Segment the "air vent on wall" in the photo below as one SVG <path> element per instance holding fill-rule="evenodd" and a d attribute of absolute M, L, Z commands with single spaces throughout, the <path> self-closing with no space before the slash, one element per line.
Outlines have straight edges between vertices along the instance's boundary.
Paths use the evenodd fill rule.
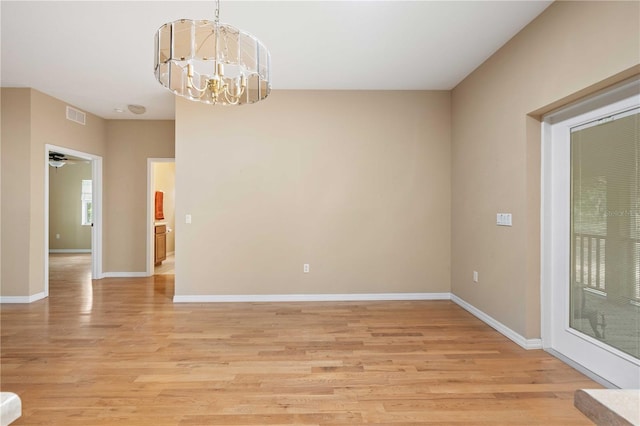
<path fill-rule="evenodd" d="M 66 109 L 66 118 L 77 123 L 84 125 L 86 124 L 86 114 L 83 112 L 74 108 L 67 106 Z"/>

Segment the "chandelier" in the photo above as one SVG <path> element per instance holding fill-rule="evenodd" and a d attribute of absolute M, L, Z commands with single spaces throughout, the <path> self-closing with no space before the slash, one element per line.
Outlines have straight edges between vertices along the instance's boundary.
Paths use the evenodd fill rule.
<path fill-rule="evenodd" d="M 182 19 L 165 24 L 157 30 L 155 37 L 155 75 L 158 82 L 177 95 L 193 100 L 209 104 L 238 105 L 257 102 L 266 98 L 270 92 L 270 54 L 264 45 L 252 35 L 227 24 L 219 23 L 219 0 L 216 0 L 215 21 Z"/>

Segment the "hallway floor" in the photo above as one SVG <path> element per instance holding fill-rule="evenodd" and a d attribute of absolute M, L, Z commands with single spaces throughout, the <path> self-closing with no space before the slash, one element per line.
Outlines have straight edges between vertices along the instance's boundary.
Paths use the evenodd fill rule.
<path fill-rule="evenodd" d="M 160 275 L 171 274 L 171 275 L 175 274 L 175 256 L 173 253 L 169 255 L 168 254 L 166 259 L 159 265 L 156 265 L 154 269 L 154 275 Z"/>

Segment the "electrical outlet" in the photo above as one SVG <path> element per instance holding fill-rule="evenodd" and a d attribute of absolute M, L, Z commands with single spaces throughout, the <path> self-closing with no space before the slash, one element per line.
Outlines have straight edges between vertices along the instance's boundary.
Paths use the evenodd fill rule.
<path fill-rule="evenodd" d="M 191 214 L 187 214 L 185 217 L 185 223 L 187 224 L 191 224 L 192 222 L 192 218 Z"/>
<path fill-rule="evenodd" d="M 56 234 L 55 237 L 56 239 L 60 239 L 60 234 Z"/>
<path fill-rule="evenodd" d="M 303 264 L 303 272 L 305 273 L 309 273 L 310 269 L 310 265 L 308 264 Z"/>
<path fill-rule="evenodd" d="M 478 283 L 479 279 L 478 277 L 478 273 L 477 271 L 473 271 L 473 281 L 476 283 Z"/>

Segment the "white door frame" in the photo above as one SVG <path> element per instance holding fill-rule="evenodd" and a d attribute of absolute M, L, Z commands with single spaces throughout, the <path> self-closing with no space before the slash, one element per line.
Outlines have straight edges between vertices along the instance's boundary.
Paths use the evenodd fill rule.
<path fill-rule="evenodd" d="M 154 195 L 155 181 L 154 164 L 159 163 L 175 163 L 175 158 L 147 158 L 147 229 L 146 259 L 147 261 L 146 276 L 150 276 L 154 275 L 155 264 L 154 259 L 154 242 L 155 234 L 154 225 L 155 221 L 153 217 L 154 207 Z"/>
<path fill-rule="evenodd" d="M 593 379 L 608 387 L 639 387 L 638 375 L 621 373 L 631 364 L 635 364 L 633 357 L 611 348 L 600 355 L 586 354 L 591 347 L 601 345 L 598 341 L 583 335 L 574 340 L 571 334 L 578 335 L 565 330 L 569 330 L 568 315 L 559 316 L 557 306 L 568 306 L 569 289 L 566 285 L 570 272 L 569 237 L 569 159 L 570 155 L 568 142 L 570 127 L 574 127 L 581 121 L 589 122 L 605 113 L 605 109 L 624 109 L 634 102 L 628 99 L 635 97 L 636 101 L 640 96 L 640 80 L 636 79 L 620 84 L 604 92 L 545 116 L 542 124 L 541 223 L 541 329 L 543 348 L 549 352 L 560 357 Z M 581 348 L 576 355 L 569 355 L 564 351 L 570 344 Z M 566 214 L 560 215 L 556 214 L 560 210 Z M 567 142 L 562 145 L 562 137 Z"/>
<path fill-rule="evenodd" d="M 92 167 L 92 199 L 93 217 L 91 257 L 92 257 L 92 279 L 99 279 L 103 278 L 102 265 L 102 157 L 96 155 L 46 143 L 45 148 L 44 169 L 45 185 L 44 228 L 45 238 L 44 251 L 44 294 L 47 298 L 49 294 L 49 182 L 49 153 L 53 151 L 59 153 L 76 157 L 91 161 Z"/>

